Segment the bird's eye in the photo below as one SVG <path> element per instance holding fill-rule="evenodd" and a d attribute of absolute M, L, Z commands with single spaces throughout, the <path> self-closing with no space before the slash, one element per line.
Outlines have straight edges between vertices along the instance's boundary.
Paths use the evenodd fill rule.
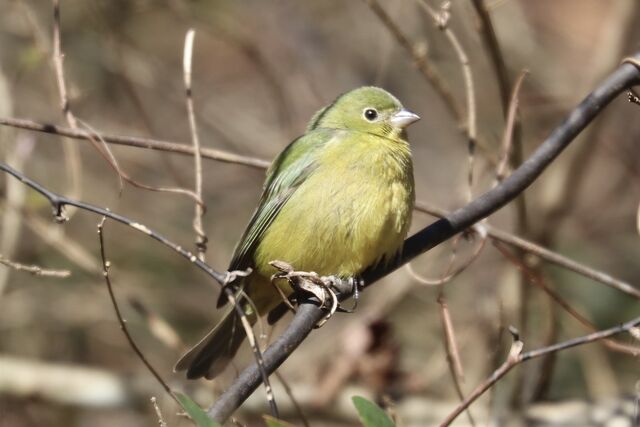
<path fill-rule="evenodd" d="M 368 108 L 364 110 L 363 114 L 366 120 L 367 119 L 369 121 L 373 121 L 378 117 L 378 113 L 375 109 L 369 108 Z"/>

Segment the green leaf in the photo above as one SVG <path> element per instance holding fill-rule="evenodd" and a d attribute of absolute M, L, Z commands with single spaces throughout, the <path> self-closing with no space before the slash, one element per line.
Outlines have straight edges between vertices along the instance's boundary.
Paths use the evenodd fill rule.
<path fill-rule="evenodd" d="M 354 396 L 352 400 L 357 410 L 362 423 L 364 427 L 396 427 L 384 410 L 374 403 L 360 396 Z"/>
<path fill-rule="evenodd" d="M 208 417 L 205 411 L 196 403 L 190 398 L 187 395 L 177 392 L 176 391 L 175 395 L 179 402 L 182 407 L 195 423 L 197 427 L 222 427 L 218 423 Z"/>
<path fill-rule="evenodd" d="M 267 425 L 267 427 L 295 427 L 294 425 L 282 420 L 280 420 L 269 415 L 263 415 L 263 419 L 264 419 Z"/>

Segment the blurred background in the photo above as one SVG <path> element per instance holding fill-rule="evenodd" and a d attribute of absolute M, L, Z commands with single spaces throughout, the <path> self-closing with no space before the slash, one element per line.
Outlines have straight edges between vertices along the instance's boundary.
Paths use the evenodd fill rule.
<path fill-rule="evenodd" d="M 465 87 L 458 58 L 444 34 L 415 0 L 379 0 L 384 10 L 450 90 L 461 120 L 415 65 L 413 59 L 365 1 L 232 1 L 64 0 L 61 6 L 61 34 L 70 106 L 82 129 L 190 143 L 182 73 L 183 42 L 187 29 L 196 28 L 193 62 L 193 94 L 199 135 L 203 146 L 270 160 L 303 130 L 313 113 L 343 92 L 362 85 L 382 85 L 423 118 L 409 130 L 413 150 L 418 200 L 448 210 L 463 206 L 470 192 L 478 196 L 493 185 L 505 120 L 496 72 L 478 30 L 480 22 L 472 1 L 452 1 L 447 28 L 454 32 L 469 58 L 477 100 L 478 142 L 472 168 L 475 182 L 469 187 L 469 157 L 465 132 Z M 504 245 L 508 259 L 488 240 L 479 256 L 469 263 L 480 239 L 464 238 L 439 246 L 412 263 L 414 276 L 404 268 L 365 291 L 356 314 L 338 314 L 305 341 L 279 371 L 312 426 L 359 425 L 350 397 L 363 394 L 388 408 L 401 425 L 435 425 L 459 403 L 445 348 L 439 296 L 447 301 L 464 376 L 457 376 L 465 396 L 503 361 L 512 341 L 505 327 L 516 326 L 528 350 L 592 332 L 535 285 L 545 283 L 599 330 L 639 316 L 637 299 Z M 168 427 L 191 425 L 134 354 L 120 330 L 102 277 L 95 215 L 77 211 L 66 224 L 55 224 L 47 201 L 8 176 L 0 176 L 0 253 L 5 261 L 71 272 L 67 278 L 37 276 L 0 264 L 0 426 L 156 426 L 159 419 L 149 399 L 154 395 Z M 639 165 L 640 108 L 621 95 L 525 193 L 524 198 L 505 207 L 488 222 L 632 284 L 640 282 L 637 214 L 640 178 Z M 640 49 L 640 4 L 634 0 L 486 0 L 512 85 L 522 68 L 529 70 L 519 97 L 520 115 L 521 157 L 529 155 L 577 103 L 626 56 Z M 131 332 L 149 360 L 172 387 L 184 391 L 206 408 L 252 358 L 247 348 L 237 357 L 236 367 L 214 381 L 187 381 L 171 368 L 181 353 L 216 322 L 218 286 L 176 254 L 133 230 L 108 221 L 104 231 L 115 291 Z M 614 420 L 630 426 L 640 380 L 638 357 L 595 343 L 520 365 L 470 408 L 475 420 L 484 425 L 596 425 Z M 125 184 L 121 192 L 117 175 L 91 143 L 6 127 L 0 128 L 0 158 L 51 189 L 127 216 L 194 250 L 193 201 L 182 195 L 149 191 Z M 48 1 L 0 0 L 0 118 L 16 117 L 65 126 L 52 63 L 53 7 Z M 209 239 L 207 262 L 223 271 L 259 197 L 265 171 L 247 166 L 204 160 L 205 231 Z M 145 185 L 194 188 L 192 157 L 128 147 L 110 146 L 122 170 Z M 269 412 L 262 388 L 235 414 L 240 425 L 262 425 L 261 416 Z M 303 422 L 278 378 L 272 378 L 283 418 L 300 426 Z M 469 262 L 468 268 L 442 286 L 424 286 L 415 276 L 437 280 Z M 431 224 L 434 217 L 415 211 L 412 230 Z M 264 345 L 286 326 L 286 318 L 273 330 L 265 328 L 261 338 Z M 628 335 L 619 337 L 620 344 L 639 346 Z M 470 425 L 469 416 L 462 414 L 453 425 Z"/>

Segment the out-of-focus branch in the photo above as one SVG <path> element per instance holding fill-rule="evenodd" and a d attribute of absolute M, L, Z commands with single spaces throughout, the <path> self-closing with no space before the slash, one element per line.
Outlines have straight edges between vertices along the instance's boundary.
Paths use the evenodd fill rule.
<path fill-rule="evenodd" d="M 639 317 L 620 325 L 580 337 L 572 339 L 546 347 L 522 353 L 522 349 L 524 344 L 514 332 L 514 341 L 509 352 L 507 360 L 470 394 L 440 425 L 440 427 L 446 427 L 472 403 L 506 374 L 515 366 L 526 361 L 549 354 L 554 353 L 570 348 L 608 338 L 621 333 L 630 331 L 636 328 L 640 325 L 640 317 Z"/>
<path fill-rule="evenodd" d="M 70 276 L 71 272 L 68 270 L 60 270 L 46 269 L 36 265 L 27 265 L 18 263 L 10 260 L 4 257 L 0 253 L 0 264 L 13 269 L 17 271 L 21 271 L 30 273 L 34 275 L 40 276 L 44 276 L 60 278 L 65 278 Z"/>
<path fill-rule="evenodd" d="M 484 3 L 484 0 L 471 0 L 479 19 L 479 32 L 486 49 L 489 55 L 496 74 L 502 107 L 504 115 L 506 116 L 509 103 L 509 97 L 510 87 L 508 74 L 506 66 L 489 13 Z"/>
<path fill-rule="evenodd" d="M 202 197 L 202 164 L 201 147 L 198 135 L 194 110 L 192 92 L 192 60 L 193 46 L 195 35 L 195 29 L 190 29 L 187 33 L 185 39 L 183 61 L 184 80 L 189 124 L 194 152 L 195 190 L 196 199 L 193 223 L 193 227 L 196 234 L 196 246 L 199 259 L 205 262 L 205 255 L 207 247 L 207 237 L 204 231 L 203 226 L 202 218 L 206 210 Z"/>
<path fill-rule="evenodd" d="M 60 4 L 59 0 L 53 0 L 53 50 L 52 57 L 55 76 L 59 94 L 62 112 L 69 126 L 74 129 L 78 128 L 76 119 L 70 108 L 65 79 L 63 61 L 64 57 L 61 46 Z M 66 140 L 63 146 L 66 159 L 68 163 L 67 171 L 71 186 L 70 197 L 77 198 L 81 197 L 81 173 L 82 169 L 81 165 L 79 148 L 75 145 Z"/>
<path fill-rule="evenodd" d="M 451 16 L 450 11 L 451 3 L 448 1 L 444 2 L 438 11 L 434 9 L 424 0 L 418 0 L 419 5 L 434 21 L 436 25 L 445 35 L 457 57 L 461 67 L 466 96 L 466 108 L 467 118 L 465 127 L 466 131 L 468 147 L 468 175 L 467 202 L 471 201 L 473 194 L 474 174 L 473 176 L 475 153 L 475 148 L 477 141 L 477 109 L 475 91 L 475 87 L 473 81 L 473 75 L 468 56 L 455 32 L 451 28 L 449 24 Z"/>
<path fill-rule="evenodd" d="M 194 147 L 183 143 L 146 138 L 117 135 L 111 135 L 94 133 L 79 129 L 72 129 L 45 123 L 39 123 L 28 119 L 8 118 L 0 118 L 0 125 L 47 133 L 64 136 L 76 139 L 91 141 L 95 138 L 99 138 L 108 143 L 127 146 L 163 151 L 192 156 L 194 155 Z M 201 154 L 203 158 L 229 163 L 243 165 L 259 169 L 264 169 L 268 167 L 270 162 L 266 160 L 253 157 L 240 155 L 210 148 L 201 148 Z"/>
<path fill-rule="evenodd" d="M 637 299 L 640 299 L 640 290 L 630 284 L 601 271 L 580 263 L 558 253 L 550 250 L 544 247 L 492 226 L 484 222 L 483 227 L 486 231 L 487 235 L 494 240 L 502 242 L 518 248 L 528 253 L 535 255 L 548 262 L 613 288 Z M 447 211 L 427 204 L 423 202 L 417 202 L 415 208 L 419 211 L 442 218 L 449 213 Z"/>
<path fill-rule="evenodd" d="M 387 265 L 374 268 L 366 272 L 363 276 L 366 287 L 422 253 L 434 247 L 496 211 L 523 192 L 591 121 L 618 95 L 633 85 L 640 83 L 640 69 L 626 62 L 618 68 L 575 108 L 569 115 L 528 159 L 508 177 L 502 183 L 465 206 L 449 214 L 410 237 L 405 242 L 401 256 Z M 303 303 L 287 329 L 264 353 L 264 368 L 269 374 L 278 368 L 311 331 L 313 327 L 324 315 L 322 310 L 310 303 Z M 236 380 L 209 410 L 209 415 L 219 421 L 226 420 L 255 389 L 260 382 L 258 365 L 253 364 L 244 370 Z M 640 52 L 634 56 L 640 59 Z"/>
<path fill-rule="evenodd" d="M 167 393 L 179 404 L 180 404 L 170 387 L 158 372 L 151 364 L 148 360 L 131 335 L 126 324 L 126 321 L 123 317 L 116 298 L 114 292 L 109 273 L 111 264 L 106 257 L 106 250 L 104 240 L 104 224 L 107 217 L 103 217 L 98 225 L 97 232 L 98 232 L 103 273 L 109 296 L 121 329 L 130 346 L 138 357 Z"/>

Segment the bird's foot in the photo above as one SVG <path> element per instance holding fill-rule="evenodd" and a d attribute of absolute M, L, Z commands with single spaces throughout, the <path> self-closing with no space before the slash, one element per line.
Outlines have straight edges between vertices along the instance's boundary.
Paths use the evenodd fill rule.
<path fill-rule="evenodd" d="M 338 312 L 352 313 L 356 310 L 359 299 L 359 290 L 365 284 L 361 278 L 352 277 L 346 278 L 348 279 L 332 275 L 330 276 L 321 276 L 320 278 L 327 286 L 341 294 L 346 295 L 350 294 L 353 295 L 354 303 L 352 307 L 348 309 L 338 305 L 337 310 Z"/>
<path fill-rule="evenodd" d="M 271 280 L 287 305 L 295 312 L 295 309 L 289 300 L 275 283 L 276 280 L 284 279 L 288 281 L 295 290 L 305 292 L 310 294 L 320 302 L 320 306 L 329 308 L 328 314 L 315 326 L 320 328 L 339 308 L 338 298 L 336 292 L 332 289 L 342 290 L 335 284 L 341 284 L 343 280 L 334 276 L 320 276 L 314 272 L 296 271 L 292 265 L 285 262 L 276 260 L 268 263 L 279 271 L 272 276 Z"/>

